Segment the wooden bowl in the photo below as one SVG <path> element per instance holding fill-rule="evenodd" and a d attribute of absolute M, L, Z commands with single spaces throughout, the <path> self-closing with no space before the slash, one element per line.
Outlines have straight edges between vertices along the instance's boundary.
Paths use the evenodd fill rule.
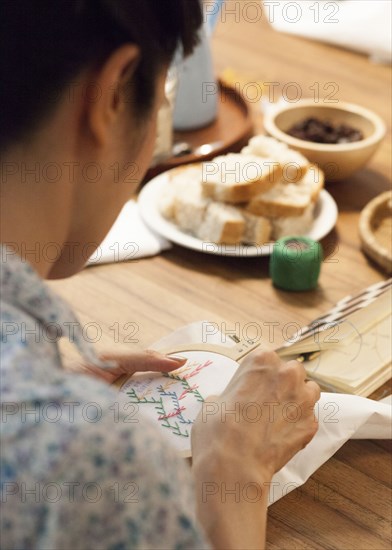
<path fill-rule="evenodd" d="M 392 191 L 387 191 L 378 196 L 367 204 L 361 214 L 359 224 L 359 230 L 362 247 L 366 254 L 374 261 L 385 271 L 389 274 L 392 273 Z"/>
<path fill-rule="evenodd" d="M 380 117 L 373 112 L 360 106 L 344 102 L 340 102 L 336 104 L 315 103 L 313 99 L 299 101 L 294 104 L 289 104 L 279 107 L 266 114 L 264 121 L 264 126 L 267 132 L 273 137 L 284 142 L 290 147 L 299 151 L 313 163 L 317 164 L 325 172 L 327 181 L 336 181 L 345 179 L 366 164 L 377 149 L 385 134 L 385 125 Z M 317 143 L 294 138 L 286 133 L 292 126 L 309 117 L 313 117 L 323 120 L 327 120 L 335 124 L 344 123 L 362 131 L 364 139 L 356 142 L 341 144 L 329 144 Z"/>

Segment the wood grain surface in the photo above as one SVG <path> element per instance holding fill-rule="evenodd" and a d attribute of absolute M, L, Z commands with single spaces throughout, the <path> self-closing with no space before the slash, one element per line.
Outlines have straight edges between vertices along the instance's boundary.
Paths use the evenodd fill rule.
<path fill-rule="evenodd" d="M 355 102 L 376 111 L 388 125 L 387 137 L 366 168 L 348 180 L 330 185 L 328 189 L 338 203 L 340 213 L 337 226 L 322 242 L 326 256 L 317 290 L 304 293 L 288 293 L 274 288 L 268 276 L 268 258 L 234 258 L 210 256 L 177 247 L 157 257 L 119 264 L 89 268 L 69 280 L 49 283 L 73 305 L 83 323 L 97 322 L 102 332 L 96 344 L 100 350 L 136 350 L 148 347 L 151 343 L 184 324 L 203 319 L 217 322 L 224 329 L 235 329 L 243 333 L 261 329 L 266 348 L 277 348 L 293 330 L 296 324 L 304 325 L 329 308 L 338 300 L 384 278 L 384 274 L 361 253 L 358 226 L 360 210 L 376 195 L 390 188 L 391 174 L 390 156 L 391 144 L 391 74 L 388 67 L 373 64 L 364 56 L 331 46 L 277 33 L 269 27 L 264 17 L 255 23 L 228 16 L 226 22 L 219 22 L 213 42 L 213 51 L 217 74 L 229 67 L 248 76 L 249 81 L 278 82 L 281 92 L 289 82 L 298 83 L 305 97 L 312 97 L 314 84 L 318 82 L 322 96 L 330 91 L 323 92 L 324 84 L 336 83 L 338 100 Z M 391 442 L 377 441 L 351 441 L 345 445 L 301 487 L 270 507 L 267 540 L 269 549 L 333 549 L 378 550 L 391 548 Z M 252 105 L 255 127 L 262 130 L 260 105 Z M 390 387 L 385 387 L 377 396 L 390 393 Z M 277 323 L 272 334 L 272 323 Z"/>

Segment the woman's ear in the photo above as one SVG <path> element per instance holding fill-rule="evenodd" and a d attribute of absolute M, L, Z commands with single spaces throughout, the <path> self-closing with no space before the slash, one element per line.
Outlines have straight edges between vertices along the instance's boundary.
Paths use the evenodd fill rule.
<path fill-rule="evenodd" d="M 105 146 L 112 138 L 112 134 L 125 109 L 126 103 L 130 99 L 123 92 L 127 83 L 131 80 L 139 61 L 140 51 L 136 45 L 130 44 L 122 46 L 113 52 L 107 59 L 104 64 L 95 74 L 93 83 L 87 83 L 86 88 L 92 87 L 92 93 L 85 93 L 87 117 L 86 117 L 90 132 L 97 145 L 100 147 Z"/>

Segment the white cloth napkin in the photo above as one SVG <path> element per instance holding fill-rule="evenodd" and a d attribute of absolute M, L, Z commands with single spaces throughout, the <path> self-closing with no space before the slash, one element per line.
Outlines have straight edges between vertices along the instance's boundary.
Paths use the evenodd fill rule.
<path fill-rule="evenodd" d="M 392 58 L 391 35 L 391 0 L 336 0 L 332 2 L 328 0 L 320 0 L 314 3 L 307 0 L 298 0 L 294 2 L 283 0 L 273 2 L 265 0 L 264 4 L 265 14 L 273 28 L 279 31 L 334 44 L 367 54 L 376 62 L 389 63 Z"/>
<path fill-rule="evenodd" d="M 306 482 L 310 476 L 336 452 L 348 439 L 392 439 L 392 407 L 388 403 L 375 401 L 362 397 L 344 394 L 322 393 L 315 410 L 319 420 L 319 429 L 313 440 L 301 451 L 296 454 L 273 478 L 270 490 L 269 503 L 271 504 Z"/>
<path fill-rule="evenodd" d="M 315 437 L 303 450 L 298 453 L 274 476 L 270 487 L 269 504 L 271 504 L 306 482 L 308 478 L 338 450 L 348 439 L 390 439 L 392 435 L 392 402 L 390 397 L 378 402 L 363 397 L 345 394 L 331 393 L 322 393 L 319 401 L 316 406 L 315 411 L 319 421 L 319 429 Z M 207 321 L 201 321 L 182 327 L 153 345 L 153 349 L 169 349 L 179 344 L 198 343 L 202 342 L 224 346 L 234 346 L 233 341 L 219 330 L 218 325 Z"/>
<path fill-rule="evenodd" d="M 165 239 L 148 228 L 143 221 L 140 216 L 137 203 L 133 200 L 129 200 L 124 206 L 116 221 L 106 237 L 96 251 L 90 258 L 87 263 L 88 266 L 92 265 L 130 260 L 151 256 L 158 254 L 162 251 L 171 248 L 171 244 Z"/>

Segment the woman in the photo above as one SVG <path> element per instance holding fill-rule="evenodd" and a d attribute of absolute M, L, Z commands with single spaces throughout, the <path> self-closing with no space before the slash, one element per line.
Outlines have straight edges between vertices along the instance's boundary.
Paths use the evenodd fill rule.
<path fill-rule="evenodd" d="M 151 352 L 123 357 L 98 358 L 79 332 L 79 323 L 67 305 L 49 290 L 42 280 L 72 276 L 84 267 L 86 243 L 101 243 L 136 184 L 127 182 L 126 168 L 132 161 L 138 168 L 139 182 L 148 167 L 153 149 L 157 113 L 164 99 L 164 78 L 175 49 L 181 44 L 185 55 L 191 53 L 202 20 L 198 0 L 1 0 L 1 152 L 2 158 L 1 265 L 2 497 L 2 548 L 111 548 L 260 548 L 264 546 L 268 486 L 274 473 L 311 440 L 317 428 L 313 408 L 320 395 L 317 384 L 305 381 L 305 370 L 296 361 L 284 365 L 275 354 L 254 354 L 246 359 L 222 396 L 215 399 L 217 414 L 200 416 L 192 429 L 193 467 L 190 472 L 144 417 L 131 424 L 114 390 L 106 383 L 122 373 L 146 370 L 170 371 L 182 365 L 184 360 L 167 358 Z M 63 371 L 57 338 L 67 335 L 96 373 L 96 378 Z M 258 423 L 250 423 L 241 412 L 248 402 L 258 402 L 266 412 Z M 283 416 L 284 404 L 295 401 L 303 412 L 295 422 Z M 98 182 L 87 174 L 90 167 L 99 167 L 102 175 Z M 120 167 L 120 178 L 114 181 L 112 166 Z M 256 487 L 257 499 L 243 490 Z M 219 414 L 235 409 L 237 414 Z"/>

